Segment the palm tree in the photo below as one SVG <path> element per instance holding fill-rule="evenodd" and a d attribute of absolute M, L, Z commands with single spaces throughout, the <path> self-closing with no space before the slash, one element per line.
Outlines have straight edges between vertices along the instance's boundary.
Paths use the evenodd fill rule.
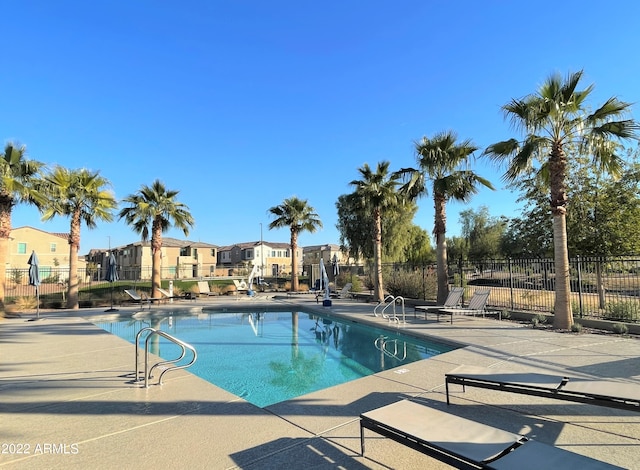
<path fill-rule="evenodd" d="M 366 207 L 370 207 L 373 215 L 373 227 L 374 279 L 374 300 L 380 302 L 384 301 L 384 294 L 382 272 L 382 218 L 385 212 L 396 205 L 399 201 L 396 189 L 399 183 L 397 175 L 389 173 L 389 161 L 378 162 L 375 173 L 366 162 L 358 171 L 363 179 L 350 181 L 350 185 L 356 186 L 355 193 Z"/>
<path fill-rule="evenodd" d="M 43 163 L 28 159 L 25 146 L 10 142 L 6 144 L 3 152 L 0 156 L 0 308 L 3 309 L 5 293 L 6 275 L 5 269 L 8 253 L 9 240 L 12 229 L 11 222 L 12 209 L 18 203 L 24 203 L 40 205 L 44 200 L 36 186 L 39 181 L 41 168 L 45 167 Z"/>
<path fill-rule="evenodd" d="M 276 217 L 269 225 L 269 229 L 289 227 L 290 231 L 290 243 L 292 252 L 291 257 L 291 268 L 292 276 L 291 291 L 295 293 L 298 289 L 298 263 L 297 259 L 298 239 L 299 232 L 308 231 L 312 233 L 323 226 L 318 214 L 315 213 L 314 208 L 309 205 L 307 200 L 302 200 L 294 196 L 284 200 L 282 204 L 272 207 L 268 211 L 272 216 Z"/>
<path fill-rule="evenodd" d="M 478 191 L 478 183 L 493 190 L 492 184 L 472 171 L 465 168 L 471 155 L 478 149 L 470 140 L 457 142 L 457 136 L 452 130 L 436 134 L 432 139 L 426 137 L 415 143 L 418 168 L 404 168 L 396 173 L 408 180 L 400 189 L 400 194 L 412 200 L 426 194 L 428 181 L 432 181 L 432 193 L 435 208 L 433 233 L 436 239 L 437 275 L 437 303 L 442 305 L 448 294 L 448 274 L 446 232 L 446 202 L 451 199 L 466 202 Z"/>
<path fill-rule="evenodd" d="M 162 233 L 168 231 L 172 226 L 182 230 L 186 237 L 189 233 L 189 228 L 194 225 L 194 220 L 189 211 L 189 207 L 175 200 L 180 191 L 166 189 L 162 182 L 156 180 L 149 186 L 143 185 L 137 193 L 130 195 L 122 201 L 129 205 L 121 209 L 119 213 L 119 219 L 124 218 L 126 223 L 132 227 L 134 231 L 140 234 L 144 243 L 149 239 L 149 230 L 151 225 L 152 275 L 152 298 L 159 298 L 161 293 L 157 290 L 161 287 L 161 261 Z"/>
<path fill-rule="evenodd" d="M 44 205 L 43 220 L 50 220 L 57 215 L 70 217 L 70 230 L 68 238 L 69 248 L 69 281 L 67 291 L 67 309 L 79 309 L 78 294 L 78 253 L 80 245 L 82 221 L 90 229 L 97 228 L 97 221 L 111 222 L 113 218 L 112 212 L 118 205 L 112 192 L 106 188 L 110 186 L 110 182 L 98 173 L 86 169 L 70 170 L 57 165 L 44 179 L 48 200 Z"/>
<path fill-rule="evenodd" d="M 566 231 L 566 179 L 568 162 L 566 152 L 575 148 L 581 155 L 591 155 L 595 171 L 605 171 L 615 175 L 621 168 L 621 158 L 615 153 L 619 146 L 617 140 L 628 139 L 638 139 L 638 123 L 631 119 L 622 119 L 632 106 L 612 96 L 599 108 L 590 114 L 585 102 L 593 90 L 593 84 L 582 90 L 577 90 L 583 71 L 569 73 L 564 81 L 559 74 L 552 74 L 536 92 L 521 99 L 513 99 L 501 109 L 515 128 L 524 134 L 523 141 L 512 139 L 492 144 L 485 150 L 485 154 L 499 161 L 509 163 L 503 179 L 512 183 L 533 166 L 534 160 L 539 162 L 538 175 L 546 181 L 550 190 L 550 202 L 553 225 L 555 272 L 555 284 L 554 327 L 558 329 L 569 329 L 573 323 L 570 298 L 569 264 Z"/>

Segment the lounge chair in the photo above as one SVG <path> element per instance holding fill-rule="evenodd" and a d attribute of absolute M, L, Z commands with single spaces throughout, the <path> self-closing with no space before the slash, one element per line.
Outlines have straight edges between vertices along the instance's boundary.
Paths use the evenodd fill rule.
<path fill-rule="evenodd" d="M 488 368 L 462 365 L 445 375 L 445 380 L 447 401 L 449 405 L 449 384 L 458 384 L 463 386 L 463 391 L 465 386 L 496 390 L 528 395 L 589 404 L 640 412 L 640 385 L 632 383 L 607 380 L 589 379 L 548 374 L 501 372 Z"/>
<path fill-rule="evenodd" d="M 145 304 L 145 303 L 149 305 L 149 310 L 151 307 L 151 303 L 154 301 L 158 301 L 163 299 L 159 298 L 152 298 L 148 297 L 145 293 L 139 294 L 134 290 L 129 289 L 125 289 L 124 292 L 129 295 L 134 303 Z"/>
<path fill-rule="evenodd" d="M 210 291 L 209 285 L 207 281 L 198 281 L 197 285 L 200 295 L 211 296 L 213 296 L 217 294 L 215 293 Z"/>
<path fill-rule="evenodd" d="M 180 295 L 170 295 L 170 293 L 164 289 L 158 287 L 158 291 L 162 294 L 163 298 L 163 300 L 178 299 L 185 300 L 195 300 L 195 296 L 190 292 L 185 293 Z"/>
<path fill-rule="evenodd" d="M 487 289 L 482 290 L 476 290 L 471 298 L 467 307 L 453 308 L 441 308 L 437 311 L 439 315 L 451 315 L 451 323 L 453 320 L 453 314 L 473 314 L 471 315 L 481 314 L 484 316 L 485 308 L 491 291 Z"/>
<path fill-rule="evenodd" d="M 346 298 L 350 295 L 352 286 L 352 283 L 348 283 L 338 292 L 330 293 L 330 297 L 333 298 Z"/>
<path fill-rule="evenodd" d="M 414 308 L 414 318 L 416 312 L 420 311 L 424 313 L 424 319 L 427 320 L 427 313 L 436 313 L 438 322 L 441 314 L 439 311 L 440 309 L 449 308 L 456 308 L 460 302 L 462 298 L 464 291 L 464 287 L 452 287 L 443 305 L 438 306 L 438 305 L 433 306 L 427 305 L 416 305 Z M 453 320 L 453 315 L 449 315 L 451 316 L 451 323 Z M 448 315 L 448 313 L 444 313 L 444 315 Z"/>
<path fill-rule="evenodd" d="M 461 469 L 503 469 L 534 470 L 558 468 L 580 468 L 580 470 L 603 469 L 618 469 L 619 467 L 532 440 L 526 437 L 453 415 L 448 413 L 413 401 L 404 400 L 361 414 L 360 418 L 361 456 L 365 451 L 364 428 L 368 429 L 437 459 L 453 467 Z"/>
<path fill-rule="evenodd" d="M 245 282 L 246 281 L 239 281 L 234 279 L 233 282 L 236 288 L 237 293 L 244 292 L 248 292 L 248 288 Z"/>

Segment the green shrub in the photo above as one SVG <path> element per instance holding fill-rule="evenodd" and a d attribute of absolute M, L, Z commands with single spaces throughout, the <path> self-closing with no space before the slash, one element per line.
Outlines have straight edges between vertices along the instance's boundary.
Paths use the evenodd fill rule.
<path fill-rule="evenodd" d="M 405 298 L 419 299 L 428 298 L 435 298 L 437 287 L 435 276 L 423 276 L 423 269 L 415 270 L 385 270 L 383 273 L 383 278 L 386 290 L 391 294 L 395 296 L 401 296 Z"/>
<path fill-rule="evenodd" d="M 581 333 L 583 329 L 583 325 L 579 323 L 575 322 L 571 327 L 571 330 L 572 332 Z"/>
<path fill-rule="evenodd" d="M 547 318 L 546 315 L 542 314 L 537 314 L 532 318 L 531 323 L 532 323 L 534 327 L 540 324 L 544 324 L 547 322 Z"/>
<path fill-rule="evenodd" d="M 622 323 L 616 323 L 612 326 L 612 330 L 614 333 L 622 335 L 627 334 L 628 330 L 628 326 Z"/>
<path fill-rule="evenodd" d="M 511 318 L 511 312 L 508 310 L 502 310 L 500 318 L 503 319 L 507 320 Z"/>
<path fill-rule="evenodd" d="M 629 300 L 613 302 L 607 303 L 605 311 L 605 319 L 612 320 L 621 320 L 627 322 L 637 322 L 640 316 L 640 302 Z"/>

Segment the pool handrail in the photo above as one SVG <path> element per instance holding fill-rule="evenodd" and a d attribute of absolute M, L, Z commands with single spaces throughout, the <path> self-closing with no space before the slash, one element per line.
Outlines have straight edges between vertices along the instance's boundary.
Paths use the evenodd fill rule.
<path fill-rule="evenodd" d="M 150 327 L 145 327 L 136 334 L 135 353 L 136 371 L 134 381 L 139 381 L 139 341 L 143 332 L 148 331 L 150 332 L 145 339 L 145 359 L 144 378 L 145 388 L 149 387 L 149 380 L 152 376 L 152 373 L 155 368 L 169 364 L 174 364 L 185 358 L 187 349 L 192 352 L 193 356 L 190 362 L 182 365 L 165 368 L 160 375 L 158 381 L 158 385 L 162 385 L 162 378 L 166 372 L 176 370 L 183 369 L 191 366 L 197 359 L 197 353 L 194 347 L 187 343 L 161 330 Z M 181 348 L 181 353 L 178 358 L 170 360 L 160 361 L 149 368 L 149 339 L 155 335 L 161 336 L 177 345 Z"/>

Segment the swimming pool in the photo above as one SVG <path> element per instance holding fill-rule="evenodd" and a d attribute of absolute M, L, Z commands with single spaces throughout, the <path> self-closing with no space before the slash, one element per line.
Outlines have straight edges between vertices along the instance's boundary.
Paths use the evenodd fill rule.
<path fill-rule="evenodd" d="M 454 346 L 418 340 L 388 331 L 331 317 L 299 311 L 237 311 L 232 312 L 204 311 L 197 315 L 185 315 L 178 312 L 121 318 L 113 321 L 93 321 L 98 326 L 134 344 L 136 332 L 145 327 L 158 328 L 194 346 L 199 358 L 188 370 L 211 383 L 260 407 L 264 407 L 309 393 L 453 350 Z M 152 342 L 151 351 L 167 360 L 176 357 L 178 349 L 174 344 L 156 336 L 159 340 Z"/>

